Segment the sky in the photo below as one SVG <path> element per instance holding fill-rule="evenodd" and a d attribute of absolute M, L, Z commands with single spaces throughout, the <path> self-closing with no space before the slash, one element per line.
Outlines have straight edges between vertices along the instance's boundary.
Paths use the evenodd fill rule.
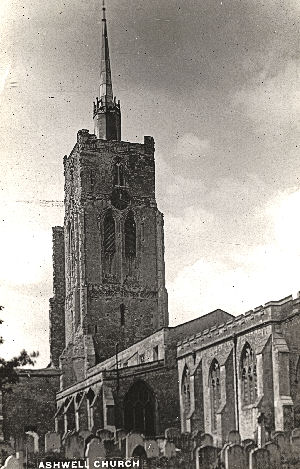
<path fill-rule="evenodd" d="M 156 142 L 156 189 L 158 206 L 165 216 L 166 276 L 169 299 L 170 324 L 174 325 L 220 308 L 236 315 L 272 300 L 281 299 L 300 290 L 300 22 L 300 2 L 294 0 L 106 0 L 114 93 L 122 102 L 122 140 L 143 142 L 143 135 L 152 135 Z M 46 366 L 49 361 L 48 330 L 48 301 L 52 294 L 52 226 L 63 224 L 63 156 L 73 149 L 78 129 L 86 128 L 93 132 L 92 103 L 98 93 L 100 57 L 101 0 L 0 0 L 0 222 L 0 303 L 3 307 L 1 332 L 6 342 L 1 346 L 1 355 L 8 357 L 24 348 L 41 352 L 36 366 Z"/>

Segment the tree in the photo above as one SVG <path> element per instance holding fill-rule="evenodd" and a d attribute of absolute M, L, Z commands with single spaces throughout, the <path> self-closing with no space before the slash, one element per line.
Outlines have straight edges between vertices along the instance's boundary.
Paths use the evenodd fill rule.
<path fill-rule="evenodd" d="M 18 374 L 18 368 L 23 366 L 35 364 L 35 358 L 37 358 L 39 354 L 38 352 L 34 352 L 30 354 L 24 350 L 22 350 L 19 355 L 9 360 L 5 360 L 4 358 L 0 358 L 0 390 L 9 390 L 9 385 L 16 383 L 19 379 Z M 3 344 L 3 339 L 4 338 L 0 337 L 0 344 Z M 0 312 L 5 308 L 0 305 Z M 0 325 L 4 322 L 0 319 Z"/>

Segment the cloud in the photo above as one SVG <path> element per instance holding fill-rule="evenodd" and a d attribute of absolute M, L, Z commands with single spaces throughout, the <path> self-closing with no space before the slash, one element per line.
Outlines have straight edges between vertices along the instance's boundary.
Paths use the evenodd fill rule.
<path fill-rule="evenodd" d="M 265 223 L 271 225 L 271 235 L 268 243 L 251 247 L 245 246 L 241 249 L 235 250 L 230 248 L 227 262 L 219 256 L 213 255 L 211 259 L 205 258 L 200 258 L 190 265 L 185 265 L 178 273 L 175 279 L 168 284 L 171 317 L 174 324 L 182 322 L 204 314 L 217 308 L 222 308 L 233 314 L 242 313 L 268 301 L 279 299 L 299 290 L 299 282 L 300 248 L 299 244 L 300 224 L 297 213 L 300 202 L 300 190 L 292 192 L 285 192 L 278 194 L 264 207 Z"/>
<path fill-rule="evenodd" d="M 276 134 L 280 138 L 280 132 L 289 129 L 299 128 L 300 96 L 300 60 L 290 60 L 278 74 L 269 76 L 269 66 L 267 66 L 257 75 L 257 79 L 255 85 L 244 88 L 237 92 L 234 98 L 234 103 L 244 111 L 247 115 L 255 124 L 256 132 Z"/>
<path fill-rule="evenodd" d="M 8 76 L 9 76 L 10 70 L 10 65 L 1 65 L 0 63 L 0 95 L 4 91 Z"/>

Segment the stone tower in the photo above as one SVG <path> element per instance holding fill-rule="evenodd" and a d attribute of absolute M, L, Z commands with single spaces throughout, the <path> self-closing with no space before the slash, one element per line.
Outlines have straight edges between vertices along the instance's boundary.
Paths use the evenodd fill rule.
<path fill-rule="evenodd" d="M 113 355 L 117 342 L 119 350 L 124 349 L 157 330 L 168 325 L 167 293 L 165 287 L 163 215 L 158 211 L 155 196 L 154 139 L 146 136 L 143 144 L 121 141 L 121 119 L 120 104 L 116 102 L 113 96 L 105 9 L 103 5 L 100 95 L 94 104 L 95 135 L 85 130 L 78 131 L 76 144 L 70 155 L 64 159 L 65 182 L 65 214 L 64 227 L 65 271 L 65 348 L 60 358 L 64 372 L 63 387 L 85 378 L 86 369 Z M 54 330 L 58 330 L 57 322 Z"/>

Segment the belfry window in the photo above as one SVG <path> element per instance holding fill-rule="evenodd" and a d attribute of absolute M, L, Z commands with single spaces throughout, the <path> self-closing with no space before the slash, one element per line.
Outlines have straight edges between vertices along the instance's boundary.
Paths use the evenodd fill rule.
<path fill-rule="evenodd" d="M 120 187 L 124 187 L 125 186 L 124 169 L 122 164 L 120 163 L 116 163 L 114 167 L 114 186 Z"/>
<path fill-rule="evenodd" d="M 243 405 L 249 405 L 254 403 L 257 397 L 257 377 L 256 358 L 254 353 L 250 345 L 246 343 L 243 349 L 241 357 L 241 393 L 242 401 Z"/>
<path fill-rule="evenodd" d="M 136 257 L 136 225 L 133 213 L 130 211 L 127 215 L 125 222 L 124 231 L 125 229 L 125 256 L 128 258 L 132 258 Z"/>
<path fill-rule="evenodd" d="M 110 210 L 106 215 L 104 221 L 104 239 L 103 243 L 104 253 L 107 254 L 113 255 L 114 254 L 116 250 L 115 237 L 115 221 L 111 212 Z"/>
<path fill-rule="evenodd" d="M 191 403 L 190 388 L 190 374 L 189 370 L 186 366 L 183 373 L 182 382 L 182 391 L 183 405 L 185 413 L 186 415 L 190 410 Z"/>
<path fill-rule="evenodd" d="M 216 430 L 217 424 L 217 414 L 219 407 L 221 403 L 221 397 L 220 374 L 220 367 L 218 362 L 215 358 L 212 363 L 210 368 L 209 379 L 210 396 L 211 412 L 211 420 L 212 430 Z"/>

